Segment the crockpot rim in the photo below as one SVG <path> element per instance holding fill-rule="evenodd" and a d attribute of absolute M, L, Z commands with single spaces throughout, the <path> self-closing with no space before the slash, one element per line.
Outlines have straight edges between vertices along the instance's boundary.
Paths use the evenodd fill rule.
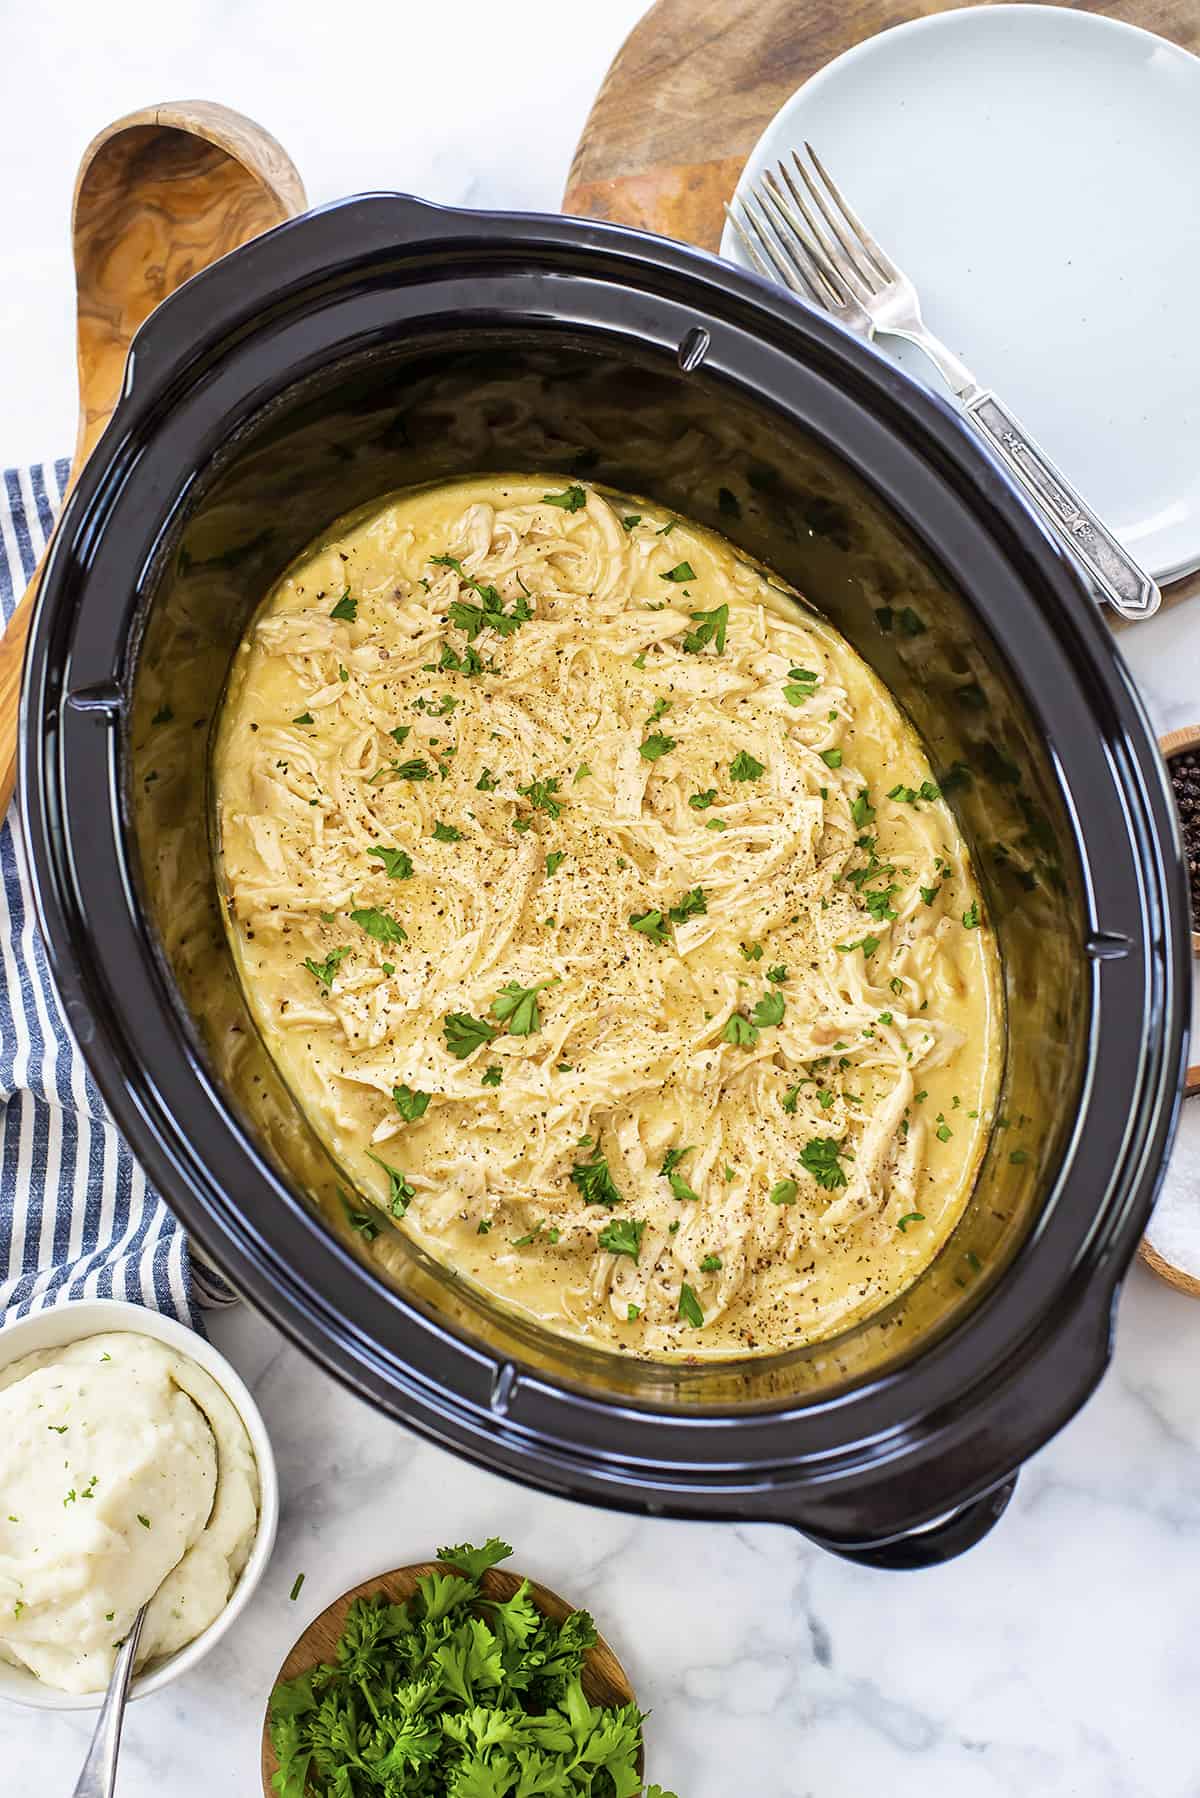
<path fill-rule="evenodd" d="M 978 505 L 997 513 L 1038 564 L 1043 584 L 1054 594 L 1076 636 L 1091 637 L 1091 678 L 1104 666 L 1106 697 L 1117 712 L 1133 713 L 1125 722 L 1140 726 L 1144 750 L 1145 722 L 1127 677 L 1123 676 L 1102 623 L 1082 598 L 1073 573 L 1043 536 L 1005 480 L 978 452 L 951 410 L 822 317 L 803 313 L 755 277 L 733 269 L 700 252 L 615 227 L 524 214 L 473 214 L 445 211 L 401 196 L 379 195 L 344 201 L 282 227 L 237 254 L 232 264 L 257 256 L 258 266 L 268 274 L 284 240 L 297 241 L 296 233 L 307 233 L 317 262 L 340 274 L 382 254 L 412 258 L 414 245 L 396 241 L 397 208 L 410 232 L 414 219 L 427 233 L 420 252 L 429 259 L 449 244 L 456 255 L 488 244 L 493 257 L 528 253 L 535 247 L 563 247 L 573 257 L 600 257 L 621 266 L 667 268 L 685 284 L 704 289 L 710 300 L 730 292 L 740 313 L 769 318 L 773 329 L 827 358 L 900 409 L 925 440 L 924 448 L 952 465 L 975 486 Z M 29 831 L 33 843 L 38 903 L 59 982 L 74 1018 L 87 1002 L 74 955 L 63 950 L 71 929 L 51 878 L 52 791 L 62 772 L 53 770 L 54 755 L 35 755 L 30 746 L 28 725 L 32 693 L 44 694 L 48 668 L 51 600 L 69 583 L 65 543 L 96 524 L 88 510 L 111 498 L 111 482 L 129 477 L 128 450 L 135 423 L 144 422 L 153 401 L 199 353 L 194 339 L 171 341 L 168 331 L 188 313 L 198 319 L 199 291 L 211 276 L 203 276 L 167 301 L 136 340 L 128 392 L 68 507 L 43 584 L 45 599 L 34 628 L 24 721 L 22 774 Z M 727 1411 L 695 1409 L 682 1418 L 643 1398 L 606 1398 L 563 1378 L 521 1368 L 514 1383 L 529 1391 L 544 1387 L 575 1409 L 598 1410 L 607 1420 L 637 1412 L 663 1423 L 682 1423 L 700 1429 L 731 1423 Z M 414 1418 L 368 1379 L 361 1355 L 352 1368 L 344 1363 L 344 1346 L 318 1345 L 303 1336 L 302 1321 L 328 1331 L 329 1323 L 312 1314 L 331 1303 L 300 1281 L 301 1292 L 292 1291 L 287 1302 L 300 1315 L 282 1326 L 334 1372 L 412 1424 Z M 119 1069 L 110 1066 L 102 1084 L 135 1147 L 168 1185 L 186 1176 L 166 1159 L 165 1146 L 149 1142 L 150 1123 L 131 1092 L 122 1089 Z M 1143 1133 L 1164 1140 L 1170 1129 L 1170 1101 L 1164 1114 L 1163 1091 L 1169 1091 L 1170 1041 L 1176 1040 L 1180 1064 L 1184 1058 L 1177 970 L 1170 981 L 1170 956 L 1163 955 L 1163 1068 L 1158 1074 L 1155 1113 Z M 853 1402 L 890 1381 L 891 1369 L 813 1401 L 757 1405 L 738 1415 L 737 1426 L 755 1416 L 786 1423 Z M 1141 1201 L 1125 1205 L 1117 1245 L 1110 1241 L 1107 1273 L 1097 1276 L 1104 1305 L 1109 1304 L 1124 1270 L 1125 1248 L 1131 1253 L 1140 1214 L 1148 1211 L 1154 1187 L 1144 1170 L 1129 1175 Z M 1144 756 L 1135 756 L 1148 837 L 1162 848 L 1162 810 L 1152 773 Z M 506 1432 L 524 1439 L 536 1453 L 542 1445 L 535 1431 L 525 1429 L 507 1406 L 497 1409 L 466 1399 Z M 490 1365 L 497 1358 L 435 1320 L 435 1333 L 467 1357 Z M 215 310 L 199 340 L 218 354 L 231 329 L 228 315 L 218 318 Z M 1165 866 L 1159 870 L 1168 923 L 1179 901 Z M 329 1239 L 329 1246 L 354 1277 L 362 1277 L 362 1265 Z M 190 1216 L 187 1220 L 205 1246 L 217 1225 L 208 1216 L 198 1229 Z M 662 1466 L 676 1483 L 695 1470 L 673 1460 Z M 333 225 L 332 257 L 321 249 L 315 232 Z M 259 1301 L 278 1320 L 278 1269 L 272 1303 L 259 1292 Z M 969 1328 L 989 1303 L 986 1297 L 952 1334 Z M 899 1370 L 911 1386 L 914 1367 L 924 1359 L 919 1355 Z M 699 1470 L 701 1484 L 718 1474 L 719 1467 L 710 1463 Z M 388 1303 L 411 1309 L 410 1302 L 388 1290 Z M 238 304 L 256 291 L 252 280 L 245 280 Z M 340 1319 L 342 1336 L 354 1334 L 344 1315 Z M 381 242 L 364 245 L 379 224 Z M 236 1281 L 246 1284 L 245 1271 L 230 1268 Z M 461 1452 L 474 1452 L 452 1435 L 450 1439 Z M 783 1455 L 777 1465 L 795 1465 L 795 1459 Z M 765 1474 L 769 1463 L 759 1460 L 754 1468 Z M 521 1466 L 521 1477 L 540 1477 Z M 233 1252 L 213 1255 L 219 1264 Z M 347 241 L 358 238 L 354 250 L 347 252 Z M 645 1484 L 645 1469 L 639 1469 L 639 1484 Z M 711 1486 L 699 1496 L 715 1497 Z M 257 1266 L 253 1284 L 262 1285 Z M 237 309 L 226 299 L 226 314 Z M 231 260 L 218 267 L 229 272 Z M 48 729 L 46 750 L 54 733 Z M 503 242 L 491 241 L 499 231 Z M 301 279 L 313 279 L 309 269 Z"/>

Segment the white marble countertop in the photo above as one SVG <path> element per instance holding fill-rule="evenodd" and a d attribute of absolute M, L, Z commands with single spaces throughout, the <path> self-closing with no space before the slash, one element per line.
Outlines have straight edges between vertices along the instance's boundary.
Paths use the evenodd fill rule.
<path fill-rule="evenodd" d="M 1200 1303 L 1176 1295 L 1136 1267 L 1122 1302 L 1114 1366 L 1092 1403 L 1025 1471 L 1001 1526 L 964 1560 L 930 1573 L 894 1576 L 848 1568 L 783 1527 L 685 1524 L 607 1514 L 512 1486 L 423 1443 L 354 1400 L 244 1308 L 217 1318 L 211 1332 L 254 1387 L 276 1445 L 284 1497 L 276 1559 L 246 1619 L 195 1673 L 129 1713 L 119 1798 L 253 1798 L 264 1700 L 277 1665 L 304 1623 L 343 1589 L 374 1572 L 427 1555 L 439 1542 L 498 1533 L 518 1545 L 520 1566 L 593 1609 L 648 1708 L 649 1773 L 686 1798 L 866 1798 L 1200 1798 L 1200 1743 L 1193 1719 L 1200 1690 Z M 64 222 L 75 161 L 86 138 L 110 117 L 151 100 L 199 93 L 256 114 L 291 149 L 315 202 L 367 186 L 404 186 L 447 201 L 554 208 L 581 119 L 611 54 L 640 10 L 639 0 L 604 0 L 585 11 L 550 0 L 442 0 L 438 7 L 346 0 L 333 10 L 300 0 L 244 0 L 238 5 L 60 0 L 52 12 L 10 21 L 0 75 L 6 281 L 0 283 L 0 463 L 66 452 L 74 434 L 73 318 Z M 1200 715 L 1200 600 L 1121 637 L 1160 731 Z M 0 1709 L 0 1792 L 71 1792 L 91 1719 Z M 1200 1109 L 1176 1167 L 1200 1167 Z M 366 40 L 372 55 L 356 64 L 342 47 Z M 298 1572 L 307 1577 L 297 1602 L 287 1597 Z"/>

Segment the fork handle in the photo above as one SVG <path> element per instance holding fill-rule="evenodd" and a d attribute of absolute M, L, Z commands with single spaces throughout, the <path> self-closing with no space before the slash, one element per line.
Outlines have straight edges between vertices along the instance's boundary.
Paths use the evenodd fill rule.
<path fill-rule="evenodd" d="M 1160 591 L 1067 481 L 1015 417 L 990 390 L 976 388 L 963 395 L 960 402 L 969 420 L 1021 487 L 1073 557 L 1083 565 L 1100 598 L 1125 618 L 1144 619 L 1156 613 L 1161 602 Z"/>

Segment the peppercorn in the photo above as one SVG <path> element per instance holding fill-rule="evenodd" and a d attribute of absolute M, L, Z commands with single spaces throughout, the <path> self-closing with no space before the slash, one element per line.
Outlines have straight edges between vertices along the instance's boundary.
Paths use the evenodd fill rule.
<path fill-rule="evenodd" d="M 1169 758 L 1168 765 L 1181 825 L 1190 888 L 1192 929 L 1200 932 L 1200 749 L 1191 749 Z"/>

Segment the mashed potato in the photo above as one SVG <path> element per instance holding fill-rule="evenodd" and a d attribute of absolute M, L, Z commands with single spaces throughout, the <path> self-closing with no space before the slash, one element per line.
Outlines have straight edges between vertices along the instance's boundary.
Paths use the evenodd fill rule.
<path fill-rule="evenodd" d="M 131 1333 L 109 1333 L 27 1356 L 0 1371 L 0 1656 L 60 1690 L 79 1693 L 102 1689 L 108 1682 L 116 1652 L 142 1604 L 151 1599 L 139 1646 L 138 1666 L 183 1647 L 222 1611 L 248 1556 L 258 1523 L 259 1482 L 252 1447 L 241 1419 L 221 1388 L 195 1363 L 155 1339 Z"/>

